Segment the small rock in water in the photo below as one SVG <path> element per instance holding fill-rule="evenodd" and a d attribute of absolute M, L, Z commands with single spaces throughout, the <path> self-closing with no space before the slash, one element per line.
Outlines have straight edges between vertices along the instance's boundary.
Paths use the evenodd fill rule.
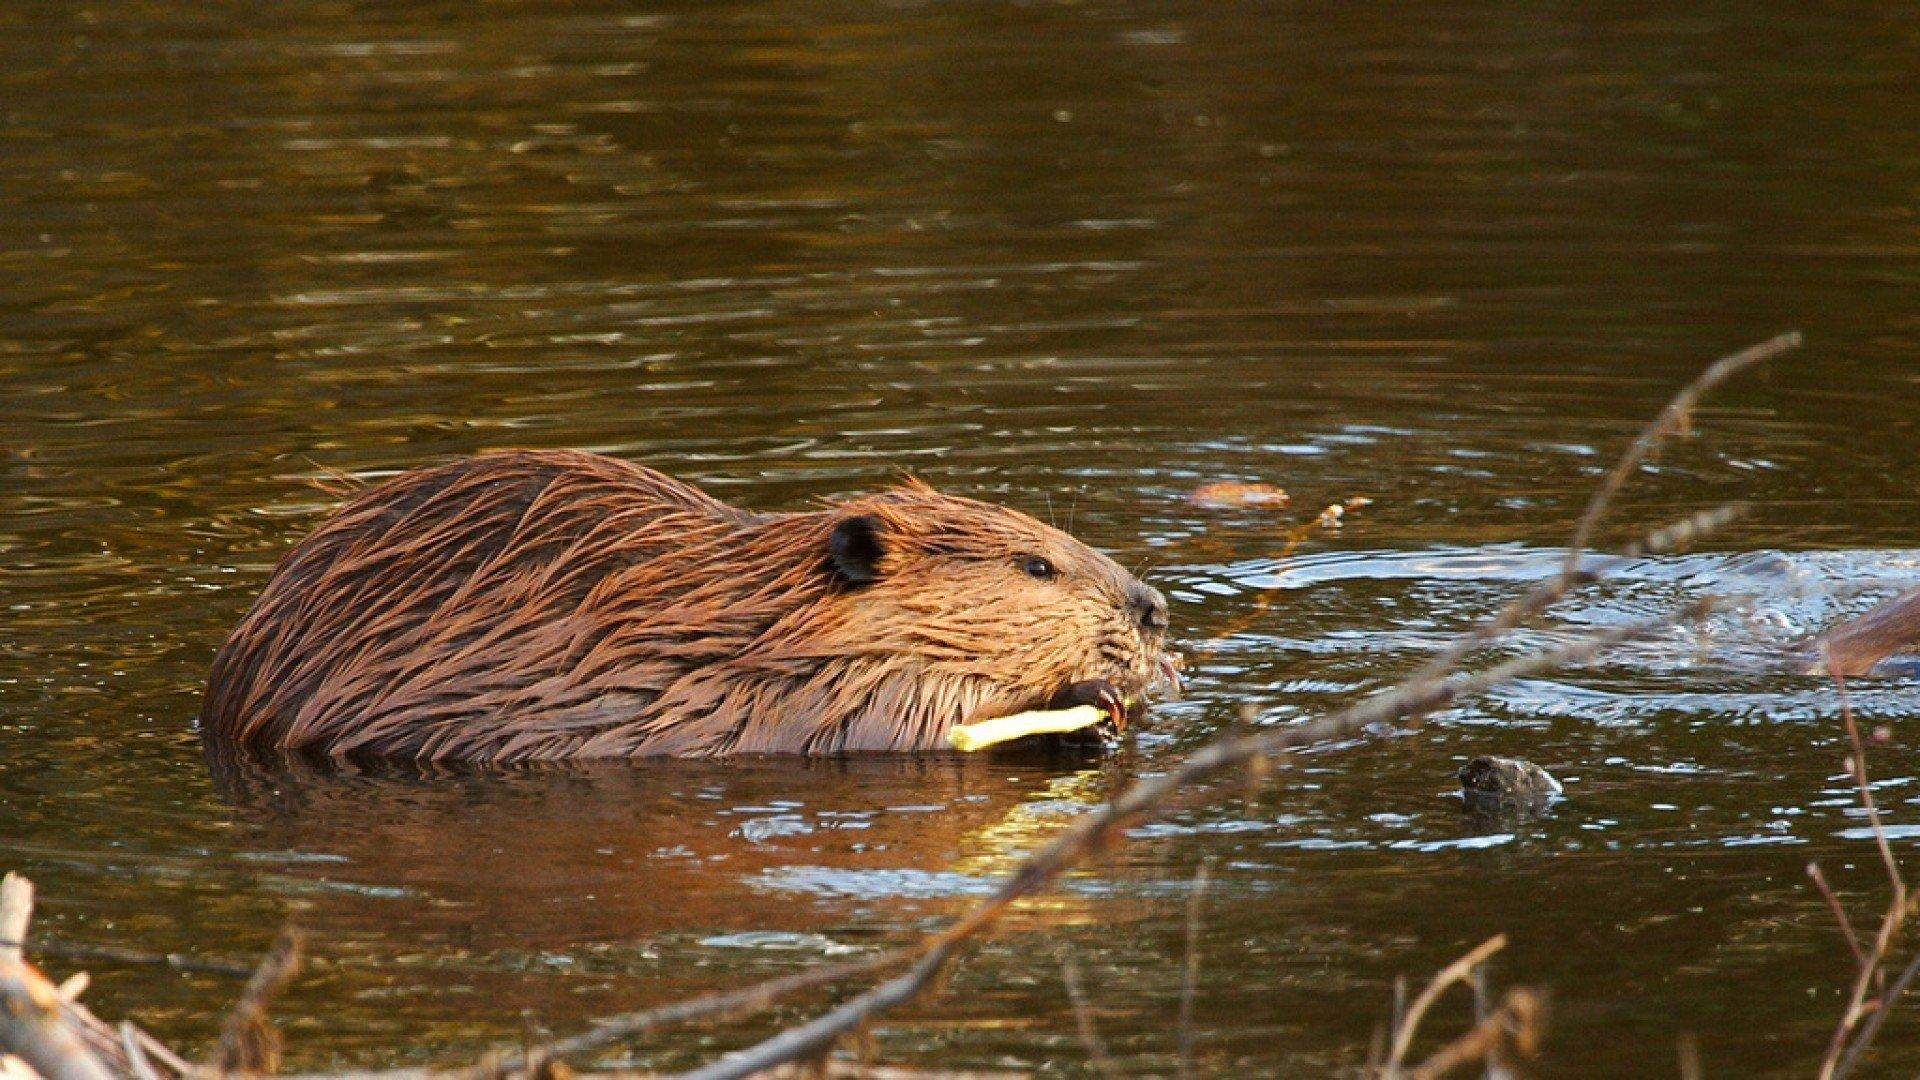
<path fill-rule="evenodd" d="M 1545 809 L 1564 792 L 1561 783 L 1540 766 L 1521 759 L 1481 755 L 1470 760 L 1459 770 L 1458 776 L 1467 810 L 1471 813 L 1513 812 L 1534 813 Z"/>

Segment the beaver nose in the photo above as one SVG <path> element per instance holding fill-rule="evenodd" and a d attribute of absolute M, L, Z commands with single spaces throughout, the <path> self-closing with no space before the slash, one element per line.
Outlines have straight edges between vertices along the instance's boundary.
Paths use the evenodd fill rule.
<path fill-rule="evenodd" d="M 1128 586 L 1127 593 L 1129 611 L 1138 625 L 1147 632 L 1162 632 L 1168 627 L 1168 610 L 1165 600 L 1159 591 L 1143 584 L 1136 582 Z"/>

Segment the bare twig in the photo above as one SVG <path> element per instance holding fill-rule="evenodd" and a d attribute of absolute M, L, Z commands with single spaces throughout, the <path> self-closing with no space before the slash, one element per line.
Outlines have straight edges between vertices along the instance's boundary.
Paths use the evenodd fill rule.
<path fill-rule="evenodd" d="M 1610 506 L 1631 475 L 1669 440 L 1688 431 L 1694 409 L 1707 393 L 1746 368 L 1801 346 L 1802 334 L 1791 331 L 1730 355 L 1712 364 L 1676 395 L 1619 459 L 1590 500 L 1575 529 L 1563 570 L 1563 577 L 1573 577 L 1580 558 Z"/>
<path fill-rule="evenodd" d="M 123 1022 L 119 1029 L 122 1047 L 135 1080 L 162 1080 L 153 1068 L 137 1038 L 134 1026 L 129 1022 Z"/>
<path fill-rule="evenodd" d="M 942 968 L 956 946 L 953 941 L 942 941 L 926 952 L 908 971 L 863 993 L 814 1020 L 786 1030 L 750 1048 L 683 1075 L 683 1080 L 737 1080 L 755 1075 L 781 1063 L 805 1059 L 825 1051 L 840 1036 L 881 1013 L 912 999 Z"/>
<path fill-rule="evenodd" d="M 1508 992 L 1500 1005 L 1466 1032 L 1444 1046 L 1407 1074 L 1408 1080 L 1437 1080 L 1457 1068 L 1479 1061 L 1498 1062 L 1509 1053 L 1530 1058 L 1538 1048 L 1545 1009 L 1541 998 L 1531 990 L 1517 988 Z"/>
<path fill-rule="evenodd" d="M 1835 684 L 1844 728 L 1853 752 L 1850 759 L 1849 770 L 1855 783 L 1893 892 L 1895 906 L 1904 907 L 1907 891 L 1897 862 L 1885 833 L 1867 776 L 1865 750 L 1852 710 L 1844 676 L 1822 645 L 1823 659 Z"/>
<path fill-rule="evenodd" d="M 1821 658 L 1836 686 L 1843 723 L 1852 751 L 1847 766 L 1889 878 L 1892 894 L 1871 947 L 1863 954 L 1854 941 L 1857 969 L 1846 1008 L 1834 1031 L 1819 1073 L 1820 1080 L 1838 1080 L 1851 1074 L 1875 1036 L 1894 1003 L 1906 992 L 1920 966 L 1920 955 L 1913 959 L 1890 988 L 1886 986 L 1886 963 L 1909 912 L 1909 893 L 1887 839 L 1868 777 L 1864 747 L 1839 666 L 1822 645 Z M 1878 987 L 1882 992 L 1878 998 L 1868 997 Z M 1841 913 L 1842 927 L 1852 933 Z M 1838 906 L 1829 893 L 1829 903 Z"/>
<path fill-rule="evenodd" d="M 1193 1014 L 1200 972 L 1199 942 L 1202 923 L 1203 905 L 1209 882 L 1209 862 L 1203 859 L 1196 870 L 1189 896 L 1186 917 L 1185 957 L 1177 1024 L 1177 1075 L 1183 1080 L 1191 1080 L 1195 1076 Z"/>
<path fill-rule="evenodd" d="M 148 966 L 161 966 L 180 971 L 236 976 L 242 978 L 250 977 L 256 970 L 253 966 L 190 956 L 179 953 L 158 953 L 104 945 L 96 945 L 43 938 L 35 940 L 35 953 L 43 958 L 49 956 L 82 961 L 103 961 L 111 963 Z"/>
<path fill-rule="evenodd" d="M 1679 1071 L 1681 1080 L 1704 1080 L 1704 1071 L 1697 1039 L 1691 1032 L 1683 1032 L 1679 1038 L 1676 1047 Z"/>
<path fill-rule="evenodd" d="M 20 874 L 9 872 L 0 881 L 0 963 L 19 962 L 23 959 L 23 948 L 33 908 L 33 888 L 31 882 Z"/>
<path fill-rule="evenodd" d="M 1434 657 L 1413 678 L 1417 680 L 1436 677 L 1457 667 L 1472 651 L 1545 609 L 1587 578 L 1579 565 L 1599 524 L 1633 472 L 1671 437 L 1684 431 L 1697 404 L 1704 394 L 1743 369 L 1800 346 L 1803 337 L 1792 331 L 1730 355 L 1714 363 L 1676 394 L 1655 420 L 1645 428 L 1616 463 L 1588 503 L 1575 528 L 1560 573 L 1508 605 L 1501 612 L 1468 631 Z"/>
<path fill-rule="evenodd" d="M 1118 1074 L 1108 1051 L 1098 1032 L 1096 1023 L 1080 982 L 1077 965 L 1070 954 L 1062 957 L 1062 978 L 1074 1015 L 1077 1032 L 1088 1053 L 1089 1061 L 1094 1070 L 1109 1080 L 1113 1080 Z"/>
<path fill-rule="evenodd" d="M 1838 924 L 1858 966 L 1865 966 L 1868 962 L 1868 958 L 1851 922 L 1838 898 L 1829 885 L 1817 862 L 1809 862 L 1806 871 L 1827 903 Z"/>
<path fill-rule="evenodd" d="M 1461 1066 L 1484 1060 L 1489 1064 L 1489 1076 L 1495 1075 L 1491 1066 L 1503 1064 L 1515 1058 L 1531 1058 L 1537 1053 L 1544 1029 L 1545 1003 L 1537 994 L 1524 988 L 1516 988 L 1508 993 L 1499 1008 L 1468 1031 L 1436 1052 L 1409 1074 L 1409 1080 L 1435 1080 Z M 1498 1075 L 1509 1075 L 1503 1070 Z"/>
<path fill-rule="evenodd" d="M 1400 1077 L 1401 1066 L 1424 1015 L 1441 993 L 1455 983 L 1467 980 L 1474 968 L 1506 945 L 1505 934 L 1497 934 L 1442 969 L 1412 1002 L 1393 1034 L 1384 1074 L 1390 1080 Z"/>
<path fill-rule="evenodd" d="M 211 1057 L 211 1069 L 222 1074 L 270 1075 L 278 1071 L 281 1045 L 279 1037 L 268 1019 L 266 1007 L 289 983 L 297 970 L 302 950 L 301 934 L 289 925 L 283 930 L 245 988 L 223 1024 L 220 1039 Z"/>
<path fill-rule="evenodd" d="M 698 1019 L 754 1012 L 766 1008 L 778 1000 L 807 989 L 900 966 L 914 956 L 906 950 L 894 950 L 854 960 L 813 967 L 732 991 L 714 994 L 600 1020 L 587 1032 L 472 1067 L 464 1073 L 453 1073 L 453 1080 L 495 1080 L 521 1073 L 538 1073 L 546 1062 L 563 1060 L 664 1028 Z M 410 1080 L 396 1075 L 395 1080 Z"/>
<path fill-rule="evenodd" d="M 0 882 L 0 970 L 0 1051 L 16 1056 L 46 1080 L 110 1080 L 110 1075 L 66 1020 L 63 1011 L 70 1006 L 50 980 L 23 959 L 23 948 L 33 908 L 33 889 L 28 879 L 10 872 Z"/>
<path fill-rule="evenodd" d="M 1920 952 L 1917 952 L 1883 996 L 1881 1006 L 1869 1015 L 1846 1053 L 1832 1073 L 1834 1078 L 1843 1078 L 1851 1075 L 1865 1051 L 1873 1042 L 1881 1025 L 1892 1010 L 1893 1004 L 1906 994 L 1920 969 Z"/>

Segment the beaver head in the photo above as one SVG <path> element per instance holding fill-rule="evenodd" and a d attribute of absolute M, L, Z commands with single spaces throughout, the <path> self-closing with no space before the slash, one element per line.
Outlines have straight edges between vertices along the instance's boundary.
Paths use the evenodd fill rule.
<path fill-rule="evenodd" d="M 1164 599 L 1104 555 L 1029 516 L 993 504 L 942 494 L 915 480 L 905 486 L 810 514 L 763 518 L 729 533 L 717 546 L 668 553 L 660 566 L 697 562 L 688 572 L 717 576 L 700 588 L 711 603 L 745 610 L 763 596 L 779 596 L 779 615 L 683 679 L 654 702 L 640 731 L 650 752 L 706 754 L 747 751 L 822 753 L 940 748 L 953 725 L 1079 699 L 1104 704 L 1123 725 L 1128 701 L 1143 706 L 1148 688 L 1173 673 L 1165 646 L 1167 611 Z M 656 594 L 655 575 L 646 574 L 628 584 L 641 598 Z M 618 745 L 631 737 L 623 728 L 609 733 Z M 637 652 L 651 633 L 632 639 Z"/>
<path fill-rule="evenodd" d="M 810 513 L 759 515 L 738 511 L 664 475 L 606 457 L 570 452 L 512 452 L 404 475 L 351 501 L 290 554 L 217 659 L 201 721 L 208 738 L 390 757 L 477 760 L 760 752 L 827 753 L 940 749 L 953 725 L 1069 701 L 1103 702 L 1124 723 L 1124 700 L 1137 710 L 1155 683 L 1174 678 L 1164 599 L 1118 565 L 1065 533 L 1003 506 L 941 494 L 917 481 Z"/>

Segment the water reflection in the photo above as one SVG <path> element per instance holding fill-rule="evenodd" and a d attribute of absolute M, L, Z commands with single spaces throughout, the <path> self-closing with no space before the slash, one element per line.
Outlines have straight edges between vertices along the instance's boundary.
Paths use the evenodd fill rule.
<path fill-rule="evenodd" d="M 853 899 L 887 906 L 898 919 L 917 908 L 913 900 L 976 896 L 1059 824 L 1105 798 L 1099 772 L 1057 774 L 1072 761 L 1063 755 L 1025 765 L 960 758 L 867 758 L 832 761 L 653 762 L 487 771 L 342 770 L 291 757 L 270 760 L 210 750 L 216 791 L 233 806 L 237 857 L 269 867 L 316 923 L 352 934 L 375 932 L 396 917 L 396 898 L 417 932 L 476 948 L 558 948 L 583 941 L 632 941 L 668 933 L 829 929 L 845 921 L 845 909 L 810 899 Z"/>

